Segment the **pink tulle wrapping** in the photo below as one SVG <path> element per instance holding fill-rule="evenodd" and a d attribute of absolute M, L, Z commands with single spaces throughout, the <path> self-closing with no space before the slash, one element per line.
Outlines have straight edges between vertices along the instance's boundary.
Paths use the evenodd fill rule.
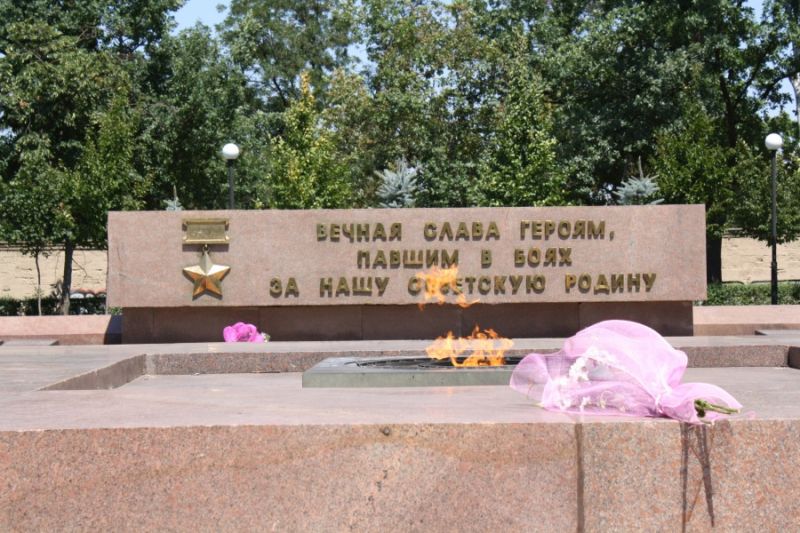
<path fill-rule="evenodd" d="M 255 325 L 239 322 L 231 326 L 225 327 L 223 330 L 223 337 L 225 342 L 252 342 L 263 343 L 265 339 L 263 335 L 259 333 Z"/>
<path fill-rule="evenodd" d="M 518 364 L 512 375 L 510 384 L 513 389 L 537 400 L 544 409 L 576 413 L 639 416 L 664 416 L 690 423 L 701 423 L 693 404 L 697 399 L 739 410 L 742 406 L 730 394 L 715 385 L 702 383 L 680 383 L 688 363 L 686 354 L 674 348 L 654 330 L 635 322 L 611 320 L 588 327 L 566 341 L 562 349 L 554 354 L 530 354 Z M 703 420 L 712 421 L 724 415 L 714 412 L 707 412 Z"/>

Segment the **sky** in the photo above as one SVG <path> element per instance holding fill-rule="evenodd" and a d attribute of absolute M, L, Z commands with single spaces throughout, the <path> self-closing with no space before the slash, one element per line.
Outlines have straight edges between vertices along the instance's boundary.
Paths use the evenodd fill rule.
<path fill-rule="evenodd" d="M 184 6 L 175 15 L 179 30 L 192 26 L 198 21 L 213 28 L 213 27 L 224 19 L 225 12 L 219 13 L 216 6 L 221 5 L 227 7 L 228 2 L 223 0 L 188 0 Z M 746 0 L 745 4 L 753 8 L 757 17 L 760 16 L 763 0 Z"/>
<path fill-rule="evenodd" d="M 178 30 L 192 26 L 198 21 L 212 27 L 222 21 L 225 13 L 220 13 L 216 10 L 218 5 L 222 5 L 227 7 L 228 2 L 223 0 L 188 0 L 182 9 L 177 12 L 175 16 L 178 26 Z M 753 7 L 757 16 L 759 16 L 763 5 L 763 0 L 746 0 L 746 5 Z"/>
<path fill-rule="evenodd" d="M 212 28 L 224 19 L 226 12 L 219 13 L 217 10 L 217 5 L 223 5 L 227 7 L 228 2 L 220 0 L 188 0 L 182 9 L 175 13 L 175 18 L 178 25 L 177 30 L 181 30 L 194 25 L 199 21 Z"/>

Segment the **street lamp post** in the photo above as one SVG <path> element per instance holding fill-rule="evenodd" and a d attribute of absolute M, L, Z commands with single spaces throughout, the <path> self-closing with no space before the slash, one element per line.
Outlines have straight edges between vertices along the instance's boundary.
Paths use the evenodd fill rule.
<path fill-rule="evenodd" d="M 771 153 L 771 230 L 772 248 L 771 271 L 771 301 L 772 305 L 778 304 L 778 280 L 777 257 L 777 152 L 782 147 L 783 141 L 781 135 L 774 133 L 770 133 L 765 140 L 765 146 Z"/>
<path fill-rule="evenodd" d="M 228 208 L 232 210 L 234 207 L 234 176 L 235 168 L 234 170 L 235 161 L 238 157 L 240 153 L 240 149 L 236 144 L 228 143 L 222 149 L 221 155 L 226 161 L 227 167 L 229 196 L 228 201 Z"/>

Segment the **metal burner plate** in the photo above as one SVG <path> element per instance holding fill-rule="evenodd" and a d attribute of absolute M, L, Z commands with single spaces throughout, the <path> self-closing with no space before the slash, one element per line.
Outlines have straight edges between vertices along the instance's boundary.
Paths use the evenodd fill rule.
<path fill-rule="evenodd" d="M 305 372 L 302 378 L 303 387 L 323 387 L 342 388 L 365 387 L 413 387 L 507 385 L 514 367 L 522 357 L 512 356 L 506 358 L 508 364 L 503 366 L 453 367 L 448 360 L 439 361 L 426 358 L 413 356 L 369 359 L 357 358 L 327 358 Z"/>

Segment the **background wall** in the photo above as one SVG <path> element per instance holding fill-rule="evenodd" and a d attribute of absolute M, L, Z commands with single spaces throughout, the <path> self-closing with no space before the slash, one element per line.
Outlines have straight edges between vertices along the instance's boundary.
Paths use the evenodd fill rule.
<path fill-rule="evenodd" d="M 19 299 L 36 296 L 37 276 L 35 262 L 32 257 L 22 255 L 16 248 L 0 247 L 0 297 Z M 107 255 L 105 250 L 75 250 L 74 256 L 72 292 L 80 291 L 105 292 L 106 282 Z M 53 292 L 56 285 L 63 277 L 63 251 L 54 251 L 47 257 L 39 257 L 43 295 L 47 296 Z"/>
<path fill-rule="evenodd" d="M 764 242 L 749 238 L 727 238 L 723 240 L 722 253 L 722 275 L 723 281 L 737 281 L 748 283 L 770 280 L 771 249 Z M 778 246 L 778 272 L 779 280 L 800 280 L 800 240 L 787 244 Z"/>

